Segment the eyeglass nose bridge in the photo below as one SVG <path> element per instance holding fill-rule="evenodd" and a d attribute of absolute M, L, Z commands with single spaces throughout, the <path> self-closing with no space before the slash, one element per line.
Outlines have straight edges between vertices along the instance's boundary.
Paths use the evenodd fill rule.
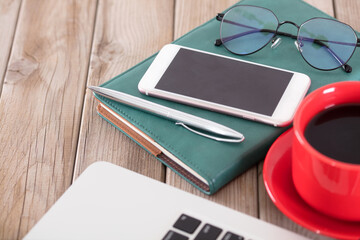
<path fill-rule="evenodd" d="M 297 39 L 297 35 L 289 34 L 291 33 L 280 32 L 279 29 L 282 25 L 286 24 L 290 24 L 294 26 L 298 29 L 300 29 L 300 26 L 295 23 L 291 21 L 281 21 L 283 22 L 279 22 L 278 26 L 275 33 L 274 38 L 276 38 L 278 34 L 279 35 L 290 37 L 294 39 Z"/>
<path fill-rule="evenodd" d="M 298 28 L 299 30 L 300 26 L 295 23 L 291 21 L 283 21 L 279 23 L 278 28 L 284 24 L 290 24 Z"/>
<path fill-rule="evenodd" d="M 279 22 L 279 23 L 274 36 L 273 37 L 271 48 L 275 48 L 280 45 L 281 41 L 281 38 L 278 37 L 278 35 L 286 36 L 295 39 L 297 38 L 297 36 L 287 33 L 278 31 L 281 25 L 282 26 L 284 24 L 290 24 L 294 26 L 298 29 L 301 27 L 295 23 L 291 21 L 282 21 L 284 22 Z M 297 49 L 299 50 L 299 48 L 297 45 Z"/>

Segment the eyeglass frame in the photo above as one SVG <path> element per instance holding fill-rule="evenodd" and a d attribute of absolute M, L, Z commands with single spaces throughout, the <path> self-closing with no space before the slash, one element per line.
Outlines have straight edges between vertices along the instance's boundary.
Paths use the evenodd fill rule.
<path fill-rule="evenodd" d="M 275 31 L 270 29 L 269 32 L 274 32 L 273 37 L 266 42 L 263 46 L 256 50 L 250 53 L 242 54 L 234 52 L 227 48 L 224 43 L 224 47 L 230 52 L 234 54 L 242 56 L 249 55 L 255 53 L 259 51 L 268 45 L 271 40 L 274 44 L 278 35 L 289 37 L 296 39 L 295 43 L 298 50 L 300 54 L 307 64 L 316 69 L 324 71 L 329 71 L 337 69 L 341 67 L 345 72 L 350 73 L 352 72 L 352 67 L 347 64 L 352 57 L 356 49 L 356 47 L 360 47 L 360 39 L 357 35 L 354 29 L 349 25 L 338 20 L 329 18 L 317 17 L 311 18 L 307 20 L 300 25 L 297 24 L 291 21 L 284 21 L 280 22 L 278 18 L 272 10 L 263 7 L 251 5 L 235 5 L 229 9 L 224 13 L 218 13 L 215 20 L 221 21 L 221 25 L 223 22 L 224 16 L 230 11 L 234 8 L 241 6 L 246 6 L 260 8 L 264 9 L 272 13 L 276 19 L 278 23 Z M 323 19 L 332 21 L 340 23 L 345 25 L 349 27 L 353 31 L 355 38 L 356 36 L 357 41 L 351 54 L 347 61 L 341 65 L 335 68 L 329 69 L 324 69 L 318 68 L 309 63 L 300 51 L 299 46 L 301 45 L 299 42 L 299 32 L 301 27 L 306 23 L 316 19 Z M 287 23 L 297 27 L 297 36 L 289 33 L 278 31 L 278 30 L 282 25 Z M 328 48 L 335 59 L 341 63 L 340 58 L 325 44 L 321 42 L 325 40 L 313 39 L 315 43 L 324 46 Z M 214 45 L 217 46 L 221 46 L 223 43 L 222 38 L 218 38 L 220 39 L 216 39 Z M 236 25 L 241 25 L 246 27 L 250 27 L 240 23 L 232 22 Z M 332 42 L 331 40 L 327 42 Z M 220 29 L 221 32 L 221 26 Z"/>

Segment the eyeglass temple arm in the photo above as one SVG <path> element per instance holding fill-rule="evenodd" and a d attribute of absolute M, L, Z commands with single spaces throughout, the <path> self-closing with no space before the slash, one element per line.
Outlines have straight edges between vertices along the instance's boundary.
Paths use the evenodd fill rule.
<path fill-rule="evenodd" d="M 339 62 L 342 66 L 341 66 L 344 71 L 348 73 L 352 72 L 352 67 L 344 62 L 336 53 L 323 42 L 326 40 L 312 39 L 305 38 L 304 40 L 311 41 L 322 46 L 326 47 L 326 50 L 332 55 L 335 60 Z M 325 41 L 328 42 L 334 42 L 332 41 Z M 335 41 L 334 43 L 336 43 Z"/>
<path fill-rule="evenodd" d="M 295 35 L 284 32 L 276 31 L 268 29 L 260 29 L 242 24 L 227 20 L 226 21 L 226 22 L 231 24 L 248 28 L 253 29 L 253 30 L 246 32 L 237 34 L 223 38 L 223 41 L 227 42 L 240 37 L 250 34 L 260 32 L 268 32 L 283 36 L 290 37 L 293 39 L 297 39 L 297 36 Z M 344 43 L 340 42 L 330 41 L 308 38 L 303 38 L 303 40 L 310 41 L 312 41 L 317 44 L 321 46 L 324 46 L 333 57 L 337 61 L 342 65 L 342 69 L 346 72 L 349 73 L 352 71 L 352 67 L 348 64 L 344 64 L 343 60 L 330 48 L 322 41 L 328 42 L 349 45 L 349 44 Z M 223 19 L 224 14 L 219 12 L 216 18 L 218 21 L 222 21 Z M 215 46 L 219 46 L 223 44 L 221 39 L 216 39 L 215 44 Z M 357 39 L 357 42 L 356 47 L 360 47 L 360 39 Z"/>
<path fill-rule="evenodd" d="M 222 21 L 223 18 L 225 14 L 223 13 L 218 13 L 216 17 L 216 20 L 221 21 Z"/>

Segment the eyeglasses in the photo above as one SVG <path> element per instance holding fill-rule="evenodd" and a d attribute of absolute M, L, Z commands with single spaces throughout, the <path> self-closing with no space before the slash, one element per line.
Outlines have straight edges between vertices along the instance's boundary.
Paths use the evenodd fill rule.
<path fill-rule="evenodd" d="M 352 56 L 356 47 L 360 47 L 360 40 L 353 29 L 348 25 L 333 19 L 321 18 L 313 18 L 300 25 L 290 21 L 286 21 L 280 22 L 276 16 L 271 10 L 260 7 L 248 5 L 237 5 L 228 10 L 226 13 L 219 13 L 215 19 L 221 21 L 220 30 L 220 39 L 216 39 L 215 46 L 223 45 L 227 50 L 238 55 L 246 55 L 254 53 L 265 47 L 271 40 L 272 44 L 271 47 L 273 48 L 279 45 L 282 39 L 276 36 L 284 36 L 296 39 L 295 43 L 296 47 L 305 61 L 311 66 L 320 70 L 333 70 L 342 67 L 344 71 L 349 73 L 353 70 L 347 63 Z M 287 33 L 278 31 L 279 27 L 287 23 L 291 24 L 298 28 L 297 36 Z"/>

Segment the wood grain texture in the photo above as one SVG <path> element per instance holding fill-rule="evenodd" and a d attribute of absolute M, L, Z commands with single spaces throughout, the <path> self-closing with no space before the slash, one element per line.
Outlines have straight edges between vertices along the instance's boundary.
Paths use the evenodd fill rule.
<path fill-rule="evenodd" d="M 201 193 L 173 172 L 164 168 L 162 164 L 131 140 L 96 114 L 96 104 L 90 92 L 85 90 L 86 85 L 99 85 L 126 70 L 157 51 L 163 46 L 213 17 L 239 0 L 86 0 L 48 1 L 28 0 L 1 0 L 0 5 L 0 106 L 0 239 L 20 239 L 29 230 L 70 185 L 73 178 L 77 177 L 87 166 L 96 161 L 108 161 L 167 183 L 176 187 L 248 214 L 315 239 L 329 239 L 310 232 L 291 221 L 276 208 L 266 193 L 262 177 L 262 163 L 234 180 L 214 195 L 210 197 Z M 356 0 L 304 0 L 307 2 L 349 24 L 356 30 L 360 30 L 360 2 Z"/>
<path fill-rule="evenodd" d="M 189 31 L 211 19 L 215 17 L 218 12 L 222 12 L 227 8 L 239 2 L 239 0 L 224 0 L 220 1 L 208 0 L 195 0 L 197 1 L 189 0 L 176 0 L 175 11 L 174 34 L 174 40 L 180 37 Z"/>
<path fill-rule="evenodd" d="M 233 181 L 224 188 L 212 196 L 208 196 L 200 192 L 169 169 L 167 171 L 166 178 L 166 182 L 171 185 L 184 190 L 211 200 L 237 210 L 257 217 L 258 214 L 257 209 L 257 173 L 256 166 Z M 238 2 L 233 0 L 227 1 L 218 1 L 214 0 L 210 1 L 206 0 L 197 1 L 183 0 L 177 0 L 175 8 L 174 39 L 178 38 L 194 28 L 215 17 L 217 13 L 222 11 L 232 5 Z"/>
<path fill-rule="evenodd" d="M 10 59 L 5 78 L 0 107 L 0 160 L 0 239 L 11 239 L 22 238 L 26 232 L 30 229 L 70 185 L 76 149 L 88 64 L 96 3 L 95 1 L 46 1 L 24 0 L 22 4 Z"/>
<path fill-rule="evenodd" d="M 360 13 L 360 1 L 358 0 L 334 0 L 335 10 L 335 14 L 337 19 L 350 25 L 354 30 L 359 31 L 360 31 L 360 23 L 359 19 Z M 355 52 L 355 54 L 360 54 L 358 48 Z"/>
<path fill-rule="evenodd" d="M 0 42 L 1 49 L 0 50 L 0 95 L 1 97 L 1 92 L 3 81 L 4 76 L 7 65 L 12 44 L 19 12 L 20 7 L 21 3 L 21 0 L 2 0 L 0 3 Z"/>
<path fill-rule="evenodd" d="M 156 52 L 164 45 L 172 41 L 173 27 L 173 1 L 165 0 L 149 0 L 105 1 L 100 0 L 98 8 L 97 16 L 88 82 L 88 85 L 98 85 L 121 73 Z M 161 163 L 121 132 L 97 115 L 95 108 L 97 104 L 90 91 L 87 91 L 85 101 L 78 148 L 74 178 L 78 176 L 87 166 L 96 161 L 109 161 L 145 175 L 164 181 L 165 170 Z"/>
<path fill-rule="evenodd" d="M 263 167 L 263 163 L 260 163 L 258 167 L 259 172 L 258 177 L 259 177 L 258 181 L 259 187 L 259 208 L 260 216 L 259 214 L 260 219 L 261 219 L 274 224 L 298 233 L 313 239 L 330 239 L 330 238 L 316 234 L 302 227 L 291 220 L 281 212 L 277 208 L 273 203 L 269 197 L 266 191 L 263 180 L 262 171 Z M 305 0 L 310 4 L 316 7 L 330 15 L 334 16 L 334 11 L 333 7 L 332 0 Z"/>
<path fill-rule="evenodd" d="M 308 3 L 313 6 L 317 8 L 331 16 L 334 16 L 334 11 L 333 0 L 303 0 L 303 1 Z"/>

